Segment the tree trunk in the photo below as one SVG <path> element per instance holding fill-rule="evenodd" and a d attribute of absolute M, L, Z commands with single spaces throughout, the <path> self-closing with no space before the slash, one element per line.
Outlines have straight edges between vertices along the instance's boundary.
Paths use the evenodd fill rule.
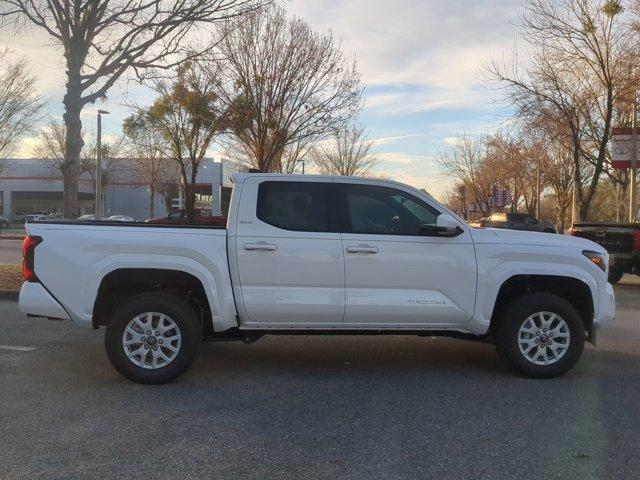
<path fill-rule="evenodd" d="M 192 163 L 191 168 L 190 177 L 190 181 L 186 181 L 185 177 L 185 200 L 186 218 L 188 223 L 193 223 L 194 219 L 194 214 L 196 189 L 197 165 L 198 164 Z"/>
<path fill-rule="evenodd" d="M 155 188 L 152 186 L 150 186 L 149 208 L 149 217 L 154 219 L 155 215 Z"/>
<path fill-rule="evenodd" d="M 68 65 L 66 91 L 63 101 L 64 106 L 65 140 L 66 154 L 61 169 L 63 176 L 63 212 L 66 217 L 71 218 L 78 216 L 78 183 L 80 156 L 84 143 L 82 137 L 82 125 L 80 117 L 82 106 L 81 96 L 82 94 L 80 72 L 80 67 L 74 68 Z"/>

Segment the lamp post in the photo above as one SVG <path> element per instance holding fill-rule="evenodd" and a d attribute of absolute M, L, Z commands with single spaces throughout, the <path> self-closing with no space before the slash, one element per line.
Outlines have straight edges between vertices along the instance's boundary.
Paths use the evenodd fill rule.
<path fill-rule="evenodd" d="M 101 115 L 109 114 L 109 112 L 104 110 L 98 110 L 97 119 L 97 149 L 96 156 L 95 179 L 95 202 L 94 219 L 97 221 L 101 219 L 102 215 L 101 203 L 102 187 L 101 183 L 102 178 L 101 159 L 102 154 L 101 143 L 102 124 L 101 123 Z"/>

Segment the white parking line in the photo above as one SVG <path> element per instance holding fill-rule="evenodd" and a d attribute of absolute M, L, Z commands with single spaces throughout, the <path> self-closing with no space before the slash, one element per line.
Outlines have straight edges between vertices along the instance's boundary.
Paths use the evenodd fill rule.
<path fill-rule="evenodd" d="M 35 349 L 35 347 L 16 346 L 6 345 L 0 345 L 0 349 L 18 351 L 23 351 L 27 352 L 36 350 Z"/>

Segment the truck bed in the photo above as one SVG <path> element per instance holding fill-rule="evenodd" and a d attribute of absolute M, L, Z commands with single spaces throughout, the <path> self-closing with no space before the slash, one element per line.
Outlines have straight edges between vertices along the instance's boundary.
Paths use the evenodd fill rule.
<path fill-rule="evenodd" d="M 35 272 L 41 284 L 67 311 L 71 319 L 80 324 L 91 325 L 94 304 L 102 279 L 116 270 L 139 269 L 180 270 L 198 278 L 202 283 L 213 304 L 220 305 L 220 317 L 236 319 L 227 259 L 227 233 L 225 228 L 202 225 L 191 226 L 101 221 L 42 221 L 26 223 L 27 235 L 42 237 L 35 251 L 34 260 Z"/>
<path fill-rule="evenodd" d="M 134 227 L 165 228 L 192 229 L 206 229 L 225 230 L 227 227 L 204 224 L 180 225 L 182 224 L 161 224 L 141 222 L 132 222 L 112 221 L 102 220 L 98 221 L 70 220 L 40 220 L 28 222 L 29 225 L 38 225 L 42 224 L 53 225 L 64 225 L 87 226 L 111 226 Z"/>

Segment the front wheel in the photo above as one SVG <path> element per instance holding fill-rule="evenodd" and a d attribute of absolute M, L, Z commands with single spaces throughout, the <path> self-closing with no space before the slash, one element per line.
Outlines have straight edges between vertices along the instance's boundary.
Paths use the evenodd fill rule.
<path fill-rule="evenodd" d="M 609 283 L 614 284 L 618 283 L 622 278 L 624 274 L 624 271 L 621 265 L 617 264 L 612 264 L 614 265 L 610 265 L 609 273 L 608 275 L 608 279 Z"/>
<path fill-rule="evenodd" d="M 538 292 L 521 295 L 508 305 L 497 320 L 496 337 L 496 347 L 501 357 L 520 373 L 531 378 L 554 378 L 562 375 L 571 369 L 578 361 L 584 348 L 585 338 L 585 330 L 583 322 L 578 312 L 568 301 L 551 294 Z"/>
<path fill-rule="evenodd" d="M 180 298 L 169 294 L 145 293 L 131 298 L 122 304 L 113 314 L 108 324 L 105 336 L 105 344 L 107 355 L 113 367 L 127 379 L 144 384 L 159 384 L 171 381 L 186 371 L 193 361 L 197 352 L 201 338 L 201 328 L 197 316 L 189 304 Z"/>

